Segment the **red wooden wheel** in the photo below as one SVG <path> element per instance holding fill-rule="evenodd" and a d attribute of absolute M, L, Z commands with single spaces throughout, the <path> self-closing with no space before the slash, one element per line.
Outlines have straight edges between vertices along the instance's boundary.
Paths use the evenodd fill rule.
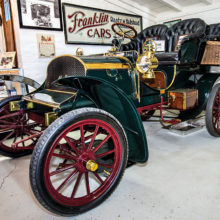
<path fill-rule="evenodd" d="M 206 126 L 208 131 L 212 136 L 219 137 L 220 135 L 220 84 L 216 84 L 213 88 L 210 94 L 207 105 L 206 110 Z"/>
<path fill-rule="evenodd" d="M 104 200 L 114 189 L 119 182 L 126 166 L 127 158 L 127 144 L 124 132 L 114 119 L 108 117 L 100 110 L 90 108 L 93 112 L 87 112 L 87 108 L 73 111 L 66 114 L 57 120 L 56 123 L 52 124 L 50 130 L 46 130 L 40 139 L 34 151 L 31 162 L 30 177 L 33 191 L 39 202 L 52 212 L 67 215 L 78 214 L 86 211 L 96 206 Z M 47 139 L 50 135 L 50 140 L 42 142 Z M 39 194 L 42 190 L 46 193 Z M 60 125 L 61 121 L 65 123 Z"/>
<path fill-rule="evenodd" d="M 27 138 L 37 132 L 41 131 L 41 127 L 36 122 L 29 120 L 28 115 L 27 113 L 22 110 L 13 112 L 10 112 L 9 107 L 9 102 L 12 101 L 19 100 L 22 98 L 19 96 L 13 96 L 15 97 L 10 97 L 5 99 L 1 101 L 0 106 L 0 153 L 3 155 L 13 157 L 22 156 L 22 155 L 30 153 L 34 147 L 38 138 L 37 137 L 33 137 L 33 138 L 23 142 L 21 142 L 15 146 L 13 144 L 22 140 L 23 139 Z"/>
<path fill-rule="evenodd" d="M 213 124 L 213 125 L 215 129 L 219 134 L 220 132 L 220 91 L 218 91 L 216 95 L 214 100 L 212 113 L 213 121 L 212 120 Z"/>
<path fill-rule="evenodd" d="M 72 125 L 63 131 L 52 145 L 46 159 L 45 168 L 45 183 L 48 190 L 55 200 L 64 205 L 77 206 L 86 204 L 96 199 L 106 191 L 118 172 L 121 161 L 121 149 L 119 137 L 113 128 L 108 124 L 106 122 L 95 119 L 87 119 L 89 120 L 84 120 Z M 80 130 L 80 139 L 76 139 L 70 137 L 78 134 Z M 102 162 L 102 158 L 109 157 L 108 162 Z M 111 150 L 105 145 L 111 141 Z M 89 167 L 88 163 L 92 163 L 94 171 Z M 61 183 L 57 183 L 54 179 L 62 179 Z M 80 181 L 84 181 L 84 184 L 79 185 Z M 68 172 L 68 175 L 63 177 L 63 174 Z M 98 136 L 100 140 L 96 141 Z M 68 183 L 71 186 L 67 187 Z M 98 167 L 98 170 L 94 170 Z M 95 141 L 99 143 L 94 143 Z M 80 190 L 81 192 L 77 194 Z"/>

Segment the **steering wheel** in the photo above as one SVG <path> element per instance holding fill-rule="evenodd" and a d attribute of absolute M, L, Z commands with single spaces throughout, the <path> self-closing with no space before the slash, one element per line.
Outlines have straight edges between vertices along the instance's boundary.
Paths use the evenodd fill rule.
<path fill-rule="evenodd" d="M 137 36 L 137 31 L 134 29 L 135 28 L 127 24 L 119 22 L 115 22 L 117 23 L 112 24 L 112 28 L 113 32 L 122 37 L 126 38 L 131 39 Z"/>
<path fill-rule="evenodd" d="M 146 52 L 151 52 L 156 53 L 157 49 L 157 45 L 155 41 L 150 39 L 147 39 L 144 43 L 142 50 L 144 54 Z"/>

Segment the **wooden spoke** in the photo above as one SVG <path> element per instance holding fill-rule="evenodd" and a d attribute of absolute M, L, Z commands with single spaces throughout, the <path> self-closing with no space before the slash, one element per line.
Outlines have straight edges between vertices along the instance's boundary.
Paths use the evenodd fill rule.
<path fill-rule="evenodd" d="M 91 141 L 88 148 L 88 151 L 90 151 L 93 145 L 95 139 L 97 135 L 98 129 L 99 131 L 99 126 L 97 125 L 93 134 L 92 137 Z"/>
<path fill-rule="evenodd" d="M 89 181 L 88 172 L 86 172 L 85 175 L 85 181 L 86 185 L 87 195 L 91 194 L 90 193 L 90 186 Z"/>
<path fill-rule="evenodd" d="M 76 193 L 79 186 L 80 181 L 82 176 L 82 173 L 79 173 L 74 187 L 73 190 L 71 197 L 71 199 L 73 199 Z"/>
<path fill-rule="evenodd" d="M 76 157 L 75 157 L 71 155 L 72 156 L 65 155 L 54 153 L 53 152 L 52 156 L 65 159 L 70 160 L 76 160 Z"/>
<path fill-rule="evenodd" d="M 94 153 L 98 151 L 109 139 L 111 136 L 112 135 L 108 135 L 97 147 L 93 150 Z"/>
<path fill-rule="evenodd" d="M 81 125 L 80 128 L 81 137 L 82 151 L 83 153 L 85 150 L 85 145 L 84 132 L 83 125 Z"/>
<path fill-rule="evenodd" d="M 49 174 L 51 176 L 56 175 L 63 172 L 73 168 L 75 168 L 76 165 L 74 164 L 69 164 L 71 165 L 66 165 L 65 167 L 58 169 L 54 171 Z"/>
<path fill-rule="evenodd" d="M 113 168 L 113 165 L 105 164 L 97 162 L 99 166 L 110 168 Z"/>
<path fill-rule="evenodd" d="M 64 138 L 68 144 L 77 155 L 79 152 L 77 148 L 76 147 L 73 142 L 70 141 L 69 137 L 65 136 L 64 137 Z"/>
<path fill-rule="evenodd" d="M 97 173 L 93 172 L 93 173 L 100 182 L 102 185 L 104 182 L 101 178 Z"/>
<path fill-rule="evenodd" d="M 72 178 L 78 171 L 76 168 L 68 177 L 64 180 L 56 190 L 59 192 Z"/>

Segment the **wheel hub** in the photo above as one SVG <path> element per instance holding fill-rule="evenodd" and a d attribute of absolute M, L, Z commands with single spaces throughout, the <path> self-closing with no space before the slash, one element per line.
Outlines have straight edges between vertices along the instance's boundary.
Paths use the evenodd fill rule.
<path fill-rule="evenodd" d="M 96 159 L 93 153 L 91 152 L 85 152 L 81 155 L 80 155 L 77 161 L 78 166 L 77 166 L 80 171 L 82 172 L 86 172 L 90 171 L 94 172 L 98 169 L 98 165 L 95 160 L 96 160 Z"/>
<path fill-rule="evenodd" d="M 89 160 L 86 164 L 86 168 L 91 171 L 94 172 L 98 169 L 98 165 L 95 161 L 91 160 Z"/>

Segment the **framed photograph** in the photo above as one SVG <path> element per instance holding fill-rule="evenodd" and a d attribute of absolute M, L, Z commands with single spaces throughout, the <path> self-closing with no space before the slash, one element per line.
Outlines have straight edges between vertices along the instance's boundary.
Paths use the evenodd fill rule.
<path fill-rule="evenodd" d="M 131 26 L 139 33 L 142 29 L 142 17 L 137 15 L 132 14 L 128 14 L 106 10 L 99 9 L 95 8 L 86 7 L 65 3 L 62 4 L 63 10 L 63 15 L 65 35 L 65 39 L 67 44 L 82 44 L 105 45 L 112 45 L 112 41 L 116 35 L 115 34 L 112 29 L 112 24 L 117 22 L 126 24 Z M 129 42 L 129 39 L 125 39 L 124 43 Z M 129 27 L 127 32 L 130 32 Z"/>
<path fill-rule="evenodd" d="M 5 52 L 1 54 L 0 55 L 0 69 L 10 69 L 12 68 L 14 64 L 15 56 L 16 52 Z"/>
<path fill-rule="evenodd" d="M 168 21 L 163 23 L 165 25 L 169 28 L 173 25 L 181 21 L 181 19 L 177 19 L 177 20 Z"/>
<path fill-rule="evenodd" d="M 60 0 L 17 0 L 20 24 L 20 28 L 39 29 L 61 31 L 62 31 L 61 7 L 61 5 Z"/>
<path fill-rule="evenodd" d="M 53 57 L 55 56 L 55 35 L 53 34 L 37 34 L 37 38 L 39 51 L 39 56 L 40 58 Z"/>

